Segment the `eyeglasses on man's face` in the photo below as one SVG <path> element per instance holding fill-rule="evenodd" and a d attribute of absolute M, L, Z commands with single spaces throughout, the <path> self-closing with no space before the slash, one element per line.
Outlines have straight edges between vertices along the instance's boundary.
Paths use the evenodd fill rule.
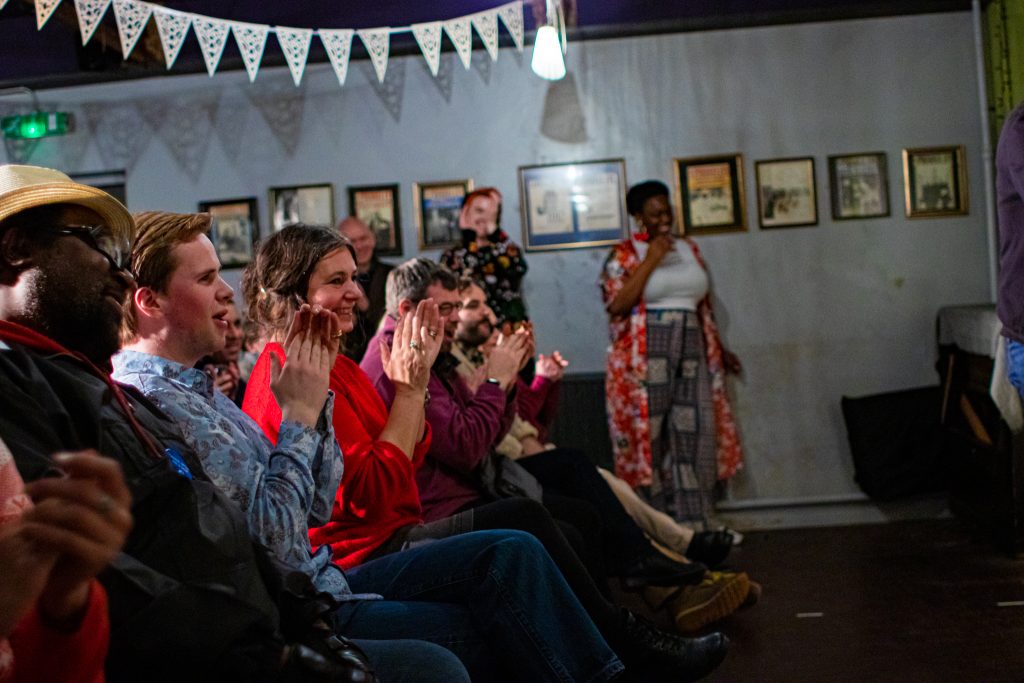
<path fill-rule="evenodd" d="M 447 302 L 438 305 L 438 310 L 441 317 L 447 317 L 453 314 L 452 313 L 460 311 L 463 307 L 463 303 L 459 301 L 457 302 Z"/>
<path fill-rule="evenodd" d="M 66 235 L 78 238 L 91 248 L 104 256 L 110 263 L 115 270 L 130 272 L 131 252 L 129 244 L 114 237 L 110 230 L 106 226 L 70 225 L 50 226 L 47 229 L 57 234 Z"/>

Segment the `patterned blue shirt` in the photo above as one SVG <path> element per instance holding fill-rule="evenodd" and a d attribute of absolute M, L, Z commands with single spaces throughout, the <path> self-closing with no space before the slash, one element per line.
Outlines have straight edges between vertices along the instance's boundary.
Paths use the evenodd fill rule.
<path fill-rule="evenodd" d="M 210 480 L 245 510 L 251 533 L 281 559 L 308 574 L 318 589 L 342 600 L 373 598 L 380 596 L 353 595 L 342 570 L 332 562 L 330 546 L 322 546 L 312 553 L 307 529 L 327 523 L 343 473 L 343 458 L 332 428 L 333 392 L 329 395 L 315 429 L 290 420 L 283 421 L 276 447 L 253 421 L 215 387 L 213 380 L 207 373 L 158 356 L 123 349 L 113 357 L 113 379 L 137 388 L 179 425 L 188 444 L 196 451 Z"/>

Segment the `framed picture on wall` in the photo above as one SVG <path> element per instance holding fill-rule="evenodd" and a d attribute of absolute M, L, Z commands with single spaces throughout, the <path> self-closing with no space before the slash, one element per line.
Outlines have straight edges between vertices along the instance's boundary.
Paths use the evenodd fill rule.
<path fill-rule="evenodd" d="M 257 201 L 255 197 L 236 199 L 199 202 L 198 211 L 211 214 L 211 228 L 209 236 L 214 245 L 222 267 L 227 268 L 246 266 L 252 259 L 259 232 L 257 214 Z"/>
<path fill-rule="evenodd" d="M 613 244 L 623 239 L 628 226 L 625 204 L 626 179 L 624 159 L 610 159 L 583 162 L 525 166 L 518 169 L 523 225 L 523 243 L 527 251 L 586 248 Z"/>
<path fill-rule="evenodd" d="M 333 227 L 335 218 L 334 208 L 333 185 L 329 184 L 319 184 L 270 188 L 269 193 L 271 228 L 275 232 L 292 223 L 301 223 Z"/>
<path fill-rule="evenodd" d="M 459 216 L 464 196 L 472 191 L 474 185 L 471 179 L 414 183 L 413 188 L 414 201 L 420 249 L 442 249 L 457 245 L 462 240 L 459 225 Z"/>
<path fill-rule="evenodd" d="M 903 149 L 904 182 L 906 215 L 911 218 L 963 215 L 968 214 L 968 196 L 964 145 L 940 147 Z"/>
<path fill-rule="evenodd" d="M 365 222 L 376 236 L 376 254 L 386 256 L 397 256 L 402 254 L 402 245 L 399 208 L 399 186 L 395 184 L 368 186 L 348 186 L 349 215 L 357 217 Z"/>
<path fill-rule="evenodd" d="M 683 234 L 698 235 L 743 231 L 747 230 L 744 190 L 742 154 L 673 159 L 675 186 L 680 215 L 680 227 Z"/>
<path fill-rule="evenodd" d="M 830 183 L 831 207 L 833 220 L 842 220 L 881 217 L 890 215 L 886 154 L 882 152 L 828 156 Z"/>
<path fill-rule="evenodd" d="M 807 226 L 818 224 L 816 191 L 814 167 L 814 159 L 810 157 L 756 161 L 755 165 L 758 200 L 759 225 L 762 229 Z"/>

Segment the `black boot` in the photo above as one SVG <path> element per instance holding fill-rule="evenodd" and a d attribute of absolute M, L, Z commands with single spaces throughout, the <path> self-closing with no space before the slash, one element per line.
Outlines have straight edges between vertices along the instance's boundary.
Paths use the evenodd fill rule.
<path fill-rule="evenodd" d="M 706 677 L 722 662 L 727 653 L 729 642 L 725 635 L 717 632 L 697 638 L 687 638 L 660 630 L 653 623 L 628 611 L 622 610 L 622 641 L 611 643 L 624 662 L 632 678 L 649 681 L 694 681 Z"/>
<path fill-rule="evenodd" d="M 717 567 L 726 559 L 733 545 L 733 536 L 727 531 L 722 530 L 718 531 L 696 532 L 688 546 L 685 554 L 687 558 L 700 562 L 711 568 Z"/>
<path fill-rule="evenodd" d="M 687 564 L 674 561 L 658 552 L 652 550 L 649 554 L 645 555 L 623 570 L 620 576 L 624 589 L 630 591 L 636 591 L 649 586 L 661 586 L 668 587 L 675 586 L 694 585 L 700 583 L 706 572 L 706 567 L 702 564 L 696 562 Z"/>

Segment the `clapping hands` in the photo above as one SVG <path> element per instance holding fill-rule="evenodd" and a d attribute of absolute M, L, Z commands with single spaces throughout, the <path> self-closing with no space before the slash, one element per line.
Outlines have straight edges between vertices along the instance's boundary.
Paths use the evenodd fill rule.
<path fill-rule="evenodd" d="M 318 306 L 312 307 L 304 303 L 296 313 L 289 328 L 284 346 L 286 355 L 286 362 L 281 366 L 276 355 L 271 354 L 271 372 L 270 387 L 281 408 L 283 419 L 293 420 L 309 426 L 315 426 L 326 399 L 329 383 L 329 376 L 338 352 L 340 337 L 340 322 L 336 314 Z"/>
<path fill-rule="evenodd" d="M 443 326 L 437 304 L 429 298 L 420 302 L 414 312 L 406 313 L 397 323 L 394 336 L 390 347 L 381 340 L 380 344 L 381 358 L 384 372 L 394 385 L 397 392 L 404 390 L 423 393 L 428 385 L 432 366 L 440 350 L 443 339 Z"/>

